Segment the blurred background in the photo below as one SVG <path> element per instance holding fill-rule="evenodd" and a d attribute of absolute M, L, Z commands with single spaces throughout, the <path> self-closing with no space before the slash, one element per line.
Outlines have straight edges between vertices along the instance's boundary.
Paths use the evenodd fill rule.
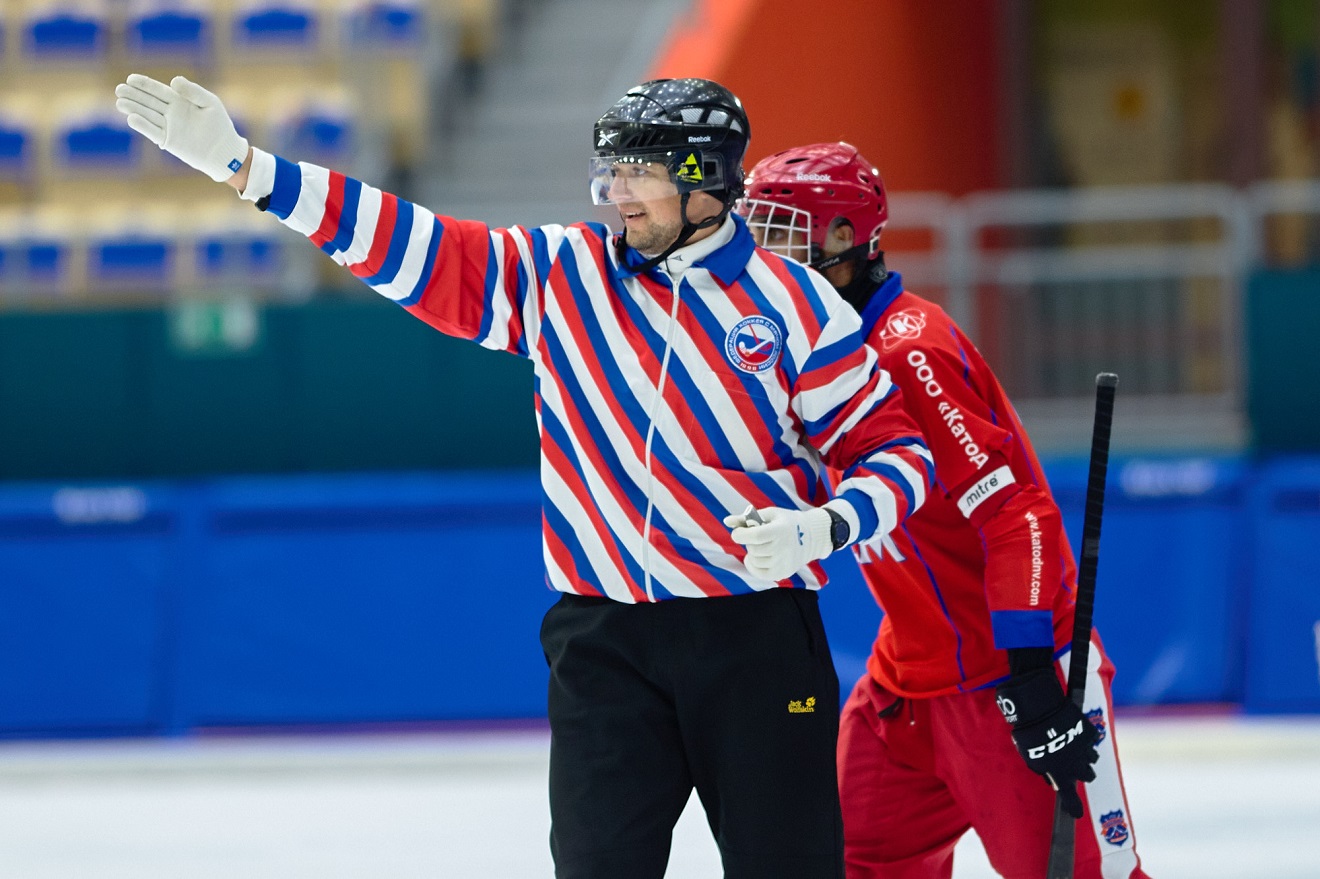
<path fill-rule="evenodd" d="M 882 246 L 909 289 L 939 302 L 959 320 L 1004 380 L 1041 453 L 1074 538 L 1080 530 L 1095 373 L 1120 374 L 1096 618 L 1119 672 L 1114 697 L 1131 718 L 1151 711 L 1263 716 L 1320 714 L 1320 578 L 1309 549 L 1320 537 L 1320 387 L 1311 356 L 1320 327 L 1320 5 L 1313 0 L 838 0 L 821 8 L 785 0 L 0 0 L 0 737 L 22 742 L 140 737 L 195 741 L 219 733 L 381 732 L 540 724 L 546 673 L 535 635 L 552 595 L 543 587 L 531 365 L 442 336 L 383 301 L 301 239 L 129 131 L 113 107 L 112 88 L 130 72 L 188 76 L 218 93 L 252 142 L 291 158 L 334 166 L 446 214 L 503 225 L 611 219 L 587 203 L 589 127 L 626 87 L 651 76 L 714 77 L 743 98 L 753 124 L 749 161 L 803 142 L 848 139 L 881 168 L 892 202 Z M 880 615 L 845 557 L 822 601 L 844 686 L 860 674 Z"/>

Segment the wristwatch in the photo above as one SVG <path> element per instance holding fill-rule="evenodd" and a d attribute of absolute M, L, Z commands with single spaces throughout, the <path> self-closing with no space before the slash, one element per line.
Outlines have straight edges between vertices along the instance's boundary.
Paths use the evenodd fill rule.
<path fill-rule="evenodd" d="M 831 519 L 830 534 L 833 550 L 837 551 L 848 543 L 850 536 L 850 527 L 846 520 L 838 513 L 829 507 L 823 507 Z"/>

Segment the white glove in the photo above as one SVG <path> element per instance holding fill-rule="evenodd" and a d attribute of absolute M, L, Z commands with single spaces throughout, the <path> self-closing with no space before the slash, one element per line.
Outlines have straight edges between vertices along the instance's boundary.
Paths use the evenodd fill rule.
<path fill-rule="evenodd" d="M 219 97 L 181 76 L 176 76 L 168 86 L 145 75 L 131 73 L 125 82 L 116 87 L 116 109 L 125 114 L 129 127 L 145 136 L 158 146 L 218 182 L 225 182 L 240 169 L 249 152 L 249 142 L 237 132 Z"/>
<path fill-rule="evenodd" d="M 758 510 L 763 524 L 750 523 L 746 514 L 735 514 L 724 517 L 724 524 L 732 529 L 731 537 L 734 542 L 748 547 L 744 563 L 749 572 L 759 578 L 775 581 L 786 579 L 813 561 L 825 558 L 833 552 L 830 514 L 823 508 L 800 510 L 772 507 Z"/>

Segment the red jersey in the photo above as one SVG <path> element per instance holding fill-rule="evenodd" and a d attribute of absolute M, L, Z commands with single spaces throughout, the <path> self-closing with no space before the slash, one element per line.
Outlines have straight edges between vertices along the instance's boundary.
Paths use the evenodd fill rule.
<path fill-rule="evenodd" d="M 940 307 L 903 290 L 901 276 L 892 272 L 862 311 L 864 333 L 902 393 L 903 406 L 920 426 L 934 457 L 937 485 L 923 507 L 888 537 L 854 547 L 865 580 L 885 613 L 867 666 L 871 676 L 892 693 L 914 698 L 979 689 L 1008 676 L 1006 648 L 1053 646 L 1057 650 L 1071 643 L 1075 566 L 1059 513 L 1031 444 L 1005 392 L 975 347 Z"/>

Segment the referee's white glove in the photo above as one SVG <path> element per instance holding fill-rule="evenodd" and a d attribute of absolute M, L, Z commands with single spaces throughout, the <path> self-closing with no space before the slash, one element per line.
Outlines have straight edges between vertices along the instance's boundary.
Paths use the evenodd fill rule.
<path fill-rule="evenodd" d="M 116 87 L 116 108 L 126 115 L 129 127 L 145 136 L 158 146 L 218 182 L 225 182 L 240 169 L 249 152 L 249 142 L 239 134 L 218 96 L 181 76 L 177 76 L 167 85 L 142 74 L 130 74 L 125 82 Z"/>
<path fill-rule="evenodd" d="M 748 520 L 748 514 L 727 515 L 723 521 L 730 528 L 732 541 L 748 548 L 744 563 L 750 573 L 759 578 L 776 581 L 788 578 L 813 561 L 823 559 L 834 551 L 831 535 L 831 516 L 823 507 L 803 510 L 772 507 L 759 510 L 761 525 Z"/>

